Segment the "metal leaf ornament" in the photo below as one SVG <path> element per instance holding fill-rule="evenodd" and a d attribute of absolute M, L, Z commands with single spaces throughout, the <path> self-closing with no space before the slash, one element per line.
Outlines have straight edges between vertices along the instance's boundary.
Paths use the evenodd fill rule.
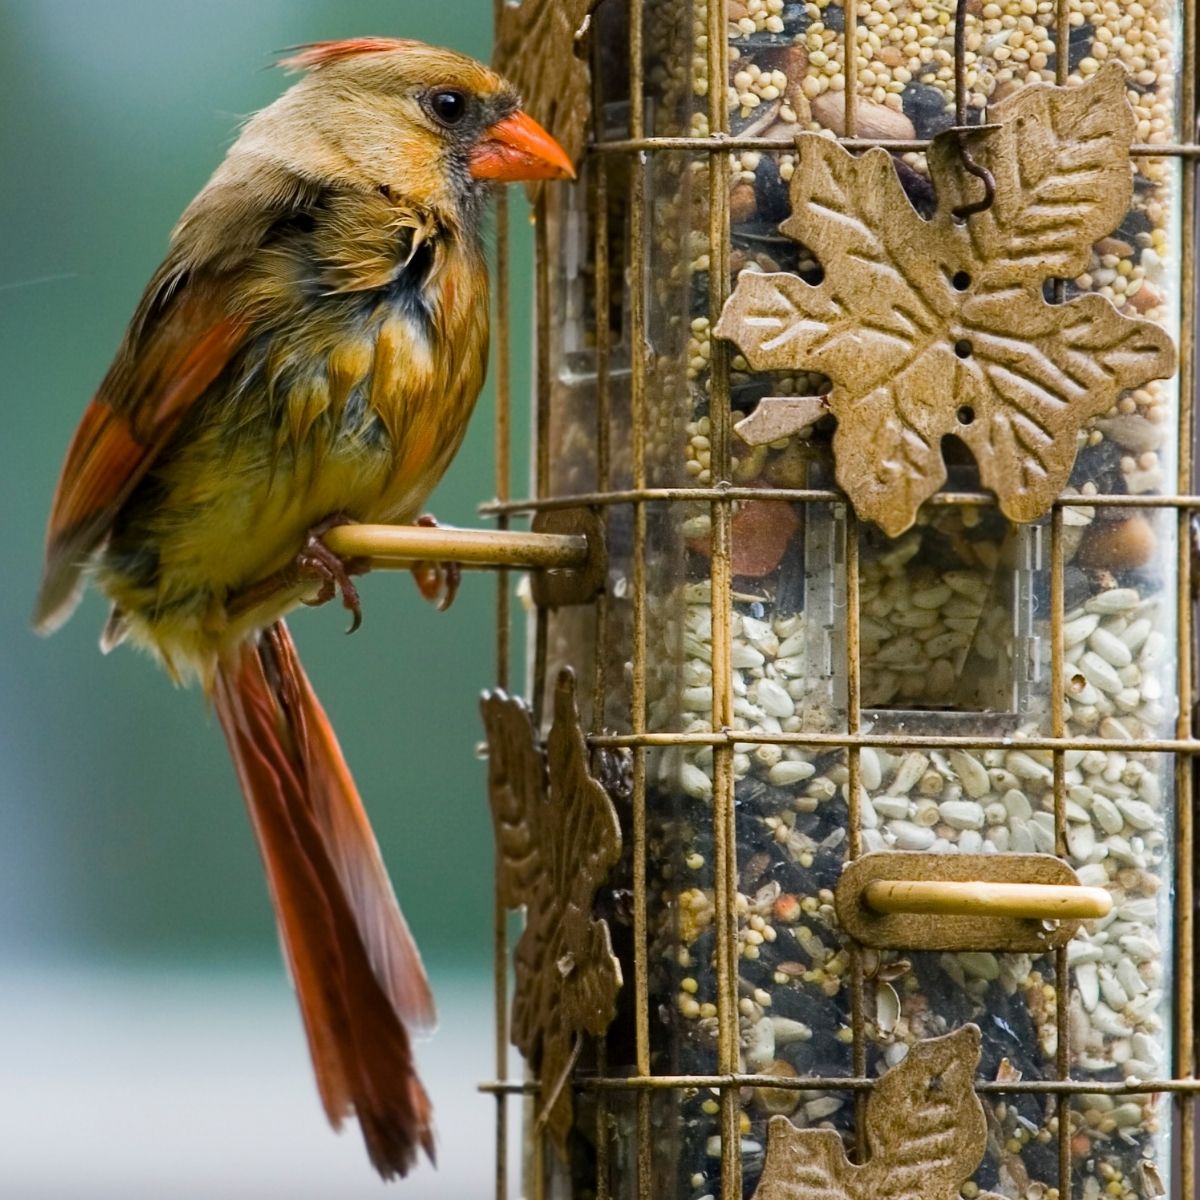
<path fill-rule="evenodd" d="M 604 787 L 589 774 L 587 748 L 577 712 L 575 675 L 567 669 L 559 674 L 554 700 L 554 719 L 544 751 L 539 743 L 528 706 L 500 691 L 485 694 L 482 707 L 488 743 L 488 789 L 498 855 L 498 888 L 504 906 L 525 909 L 525 928 L 515 948 L 515 992 L 512 1013 L 512 1039 L 542 1081 L 540 1117 L 564 1152 L 573 1117 L 572 1095 L 568 1082 L 585 1033 L 600 1036 L 612 1021 L 622 977 L 619 961 L 613 954 L 607 922 L 592 917 L 596 893 L 621 855 L 621 835 L 617 814 Z"/>
<path fill-rule="evenodd" d="M 895 537 L 913 524 L 918 509 L 947 479 L 940 440 L 953 433 L 971 447 L 984 485 L 994 491 L 1006 516 L 1026 522 L 1044 513 L 1069 479 L 1080 426 L 1111 408 L 1122 391 L 1174 373 L 1176 358 L 1171 338 L 1154 323 L 1122 316 L 1106 298 L 1090 295 L 1054 305 L 1042 293 L 1047 278 L 1076 276 L 1086 268 L 1091 244 L 1114 229 L 1129 209 L 1133 190 L 1129 151 L 1135 129 L 1122 67 L 1111 63 L 1078 88 L 1029 84 L 988 111 L 996 126 L 970 134 L 972 155 L 996 180 L 991 206 L 959 222 L 952 211 L 983 196 L 982 183 L 964 171 L 954 132 L 938 136 L 927 156 L 938 203 L 932 219 L 923 219 L 910 204 L 887 152 L 877 147 L 856 158 L 830 139 L 811 133 L 797 137 L 798 163 L 791 184 L 792 213 L 780 231 L 804 243 L 821 263 L 825 277 L 816 287 L 791 274 L 743 272 L 715 330 L 736 343 L 754 370 L 807 369 L 830 377 L 837 479 L 859 514 Z"/>
<path fill-rule="evenodd" d="M 985 1115 L 972 1083 L 980 1052 L 981 1036 L 977 1027 L 969 1024 L 949 1035 L 916 1043 L 903 1061 L 880 1078 L 867 1103 L 865 1121 L 869 1160 L 861 1166 L 848 1162 L 840 1135 L 831 1129 L 796 1129 L 786 1117 L 776 1116 L 770 1122 L 765 1167 L 752 1200 L 958 1200 L 962 1184 L 970 1178 L 985 1154 L 987 1135 Z M 1002 1200 L 991 1193 L 979 1193 L 979 1200 Z"/>

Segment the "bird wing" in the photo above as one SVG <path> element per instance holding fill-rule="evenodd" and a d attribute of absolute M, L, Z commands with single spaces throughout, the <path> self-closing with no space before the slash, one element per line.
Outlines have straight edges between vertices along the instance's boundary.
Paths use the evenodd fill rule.
<path fill-rule="evenodd" d="M 78 601 L 85 564 L 106 537 L 120 509 L 192 405 L 215 380 L 244 338 L 246 323 L 227 315 L 219 287 L 190 285 L 186 279 L 176 284 L 166 264 L 152 280 L 116 361 L 86 409 L 68 449 L 55 494 L 48 525 L 43 576 L 33 619 L 40 632 L 50 633 L 68 618 Z"/>
<path fill-rule="evenodd" d="M 147 287 L 112 367 L 85 411 L 66 455 L 49 518 L 43 576 L 34 616 L 35 628 L 50 634 L 68 618 L 77 604 L 86 563 L 107 537 L 118 512 L 193 405 L 218 376 L 245 339 L 252 322 L 247 315 L 234 315 L 238 281 L 246 263 L 307 207 L 319 201 L 320 187 L 281 168 L 257 167 L 251 186 L 244 175 L 224 167 L 184 214 L 172 237 L 172 250 Z"/>

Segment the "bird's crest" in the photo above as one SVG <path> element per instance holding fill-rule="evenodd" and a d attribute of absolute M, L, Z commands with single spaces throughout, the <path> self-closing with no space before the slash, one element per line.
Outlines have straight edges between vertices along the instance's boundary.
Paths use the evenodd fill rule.
<path fill-rule="evenodd" d="M 317 42 L 289 48 L 289 56 L 278 60 L 276 65 L 287 70 L 296 71 L 317 69 L 343 59 L 364 54 L 391 52 L 407 49 L 417 44 L 410 40 L 366 36 L 342 40 Z"/>

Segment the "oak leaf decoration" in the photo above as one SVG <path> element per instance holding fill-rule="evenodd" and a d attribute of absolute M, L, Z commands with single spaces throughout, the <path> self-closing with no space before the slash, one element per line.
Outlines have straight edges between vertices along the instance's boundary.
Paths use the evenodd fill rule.
<path fill-rule="evenodd" d="M 786 1117 L 778 1116 L 770 1121 L 765 1166 L 752 1200 L 959 1200 L 961 1186 L 976 1170 L 986 1151 L 987 1129 L 983 1108 L 972 1086 L 982 1038 L 977 1027 L 968 1024 L 952 1034 L 915 1043 L 903 1061 L 879 1079 L 866 1105 L 865 1125 L 869 1159 L 862 1166 L 849 1163 L 839 1133 L 828 1129 L 796 1129 Z M 1002 1200 L 991 1193 L 979 1193 L 979 1200 Z"/>
<path fill-rule="evenodd" d="M 596 893 L 620 857 L 622 841 L 617 813 L 604 787 L 589 773 L 587 748 L 577 712 L 575 674 L 566 669 L 559 674 L 554 699 L 554 719 L 544 750 L 539 741 L 527 705 L 501 691 L 484 694 L 482 709 L 488 744 L 488 790 L 498 856 L 498 894 L 507 909 L 525 909 L 525 927 L 515 947 L 515 991 L 512 1012 L 512 1040 L 541 1079 L 541 1122 L 547 1126 L 563 1153 L 574 1116 L 569 1080 L 584 1034 L 601 1035 L 612 1021 L 622 978 L 619 960 L 613 955 L 608 924 L 592 916 Z"/>
<path fill-rule="evenodd" d="M 825 275 L 815 286 L 792 274 L 743 271 L 715 331 L 736 343 L 755 371 L 804 369 L 825 374 L 833 381 L 828 403 L 838 422 L 833 444 L 837 478 L 859 514 L 895 537 L 911 526 L 920 507 L 947 479 L 940 440 L 955 433 L 974 453 L 983 484 L 996 493 L 1002 511 L 1014 521 L 1030 521 L 1045 512 L 1070 477 L 1080 426 L 1111 408 L 1121 392 L 1175 372 L 1174 343 L 1156 323 L 1122 316 L 1106 298 L 1091 294 L 1056 305 L 1043 297 L 1047 277 L 1075 277 L 1087 267 L 1091 244 L 1117 226 L 1131 205 L 1132 179 L 1129 151 L 1135 129 L 1122 69 L 1114 62 L 1077 87 L 1028 84 L 988 111 L 997 127 L 970 133 L 972 155 L 995 179 L 995 197 L 988 209 L 957 222 L 952 210 L 982 197 L 982 183 L 964 171 L 954 132 L 936 137 L 927 155 L 938 206 L 928 221 L 912 208 L 886 150 L 875 148 L 856 158 L 826 136 L 801 133 L 791 189 L 792 214 L 779 229 L 812 250 Z"/>

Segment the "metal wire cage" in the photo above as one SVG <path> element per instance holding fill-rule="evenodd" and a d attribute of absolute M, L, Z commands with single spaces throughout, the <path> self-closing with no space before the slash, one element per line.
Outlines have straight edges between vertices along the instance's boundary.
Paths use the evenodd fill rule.
<path fill-rule="evenodd" d="M 558 669 L 576 670 L 588 748 L 621 813 L 626 853 L 601 900 L 625 978 L 616 1019 L 604 1037 L 581 1039 L 572 1061 L 573 1131 L 555 1146 L 542 1121 L 553 1081 L 508 1076 L 510 919 L 498 893 L 495 937 L 497 1197 L 508 1196 L 508 1125 L 513 1098 L 525 1098 L 525 1196 L 665 1197 L 806 1195 L 777 1161 L 772 1116 L 798 1129 L 834 1129 L 858 1164 L 886 1150 L 868 1098 L 919 1042 L 973 1024 L 982 1031 L 971 1083 L 987 1117 L 978 1154 L 948 1196 L 1195 1196 L 1194 893 L 1193 565 L 1197 139 L 1195 2 L 1053 0 L 951 5 L 903 0 L 621 0 L 559 5 L 524 2 L 530 74 L 553 73 L 573 48 L 539 40 L 538 30 L 590 17 L 575 45 L 590 65 L 588 136 L 579 183 L 535 194 L 536 344 L 534 496 L 513 499 L 508 213 L 501 204 L 496 256 L 498 351 L 495 501 L 483 507 L 500 522 L 580 508 L 597 514 L 608 546 L 607 586 L 586 606 L 531 605 L 527 679 L 535 727 L 545 728 Z M 1080 86 L 1110 58 L 1123 62 L 1136 121 L 1134 201 L 1119 229 L 1095 247 L 1085 273 L 1045 284 L 1052 303 L 1096 292 L 1163 325 L 1179 347 L 1176 378 L 1135 389 L 1084 426 L 1072 475 L 1044 518 L 1021 525 L 1005 519 L 961 446 L 945 445 L 950 477 L 903 536 L 888 538 L 859 518 L 834 480 L 827 422 L 816 408 L 799 435 L 748 446 L 734 426 L 765 394 L 820 395 L 829 383 L 804 369 L 761 373 L 713 329 L 744 272 L 786 270 L 819 283 L 820 258 L 778 232 L 797 162 L 796 133 L 822 127 L 849 151 L 890 150 L 914 210 L 929 202 L 926 155 L 936 132 L 983 123 L 988 106 L 1029 78 Z M 851 866 L 874 852 L 935 860 L 1048 853 L 1112 897 L 1113 911 L 1037 952 L 984 932 L 965 950 L 906 933 L 871 940 L 841 920 L 834 891 Z M 513 579 L 502 570 L 497 589 L 497 685 L 513 680 Z M 498 0 L 498 24 L 514 21 L 513 7 Z"/>

